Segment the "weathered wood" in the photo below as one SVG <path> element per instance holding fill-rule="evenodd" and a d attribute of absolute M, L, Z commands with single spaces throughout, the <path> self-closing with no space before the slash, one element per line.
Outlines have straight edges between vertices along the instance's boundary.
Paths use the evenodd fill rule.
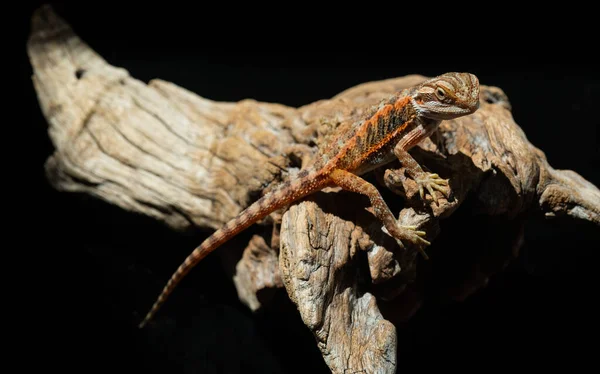
<path fill-rule="evenodd" d="M 127 71 L 110 65 L 74 34 L 70 27 L 47 7 L 34 14 L 28 52 L 34 73 L 33 80 L 41 108 L 49 124 L 49 135 L 56 148 L 46 165 L 49 180 L 58 190 L 87 193 L 128 210 L 151 216 L 178 230 L 200 227 L 217 228 L 247 205 L 252 194 L 258 192 L 281 171 L 282 165 L 273 162 L 273 157 L 282 154 L 285 146 L 302 138 L 305 128 L 295 109 L 280 105 L 246 100 L 236 103 L 217 102 L 202 98 L 169 82 L 154 80 L 147 85 L 131 77 Z"/>
<path fill-rule="evenodd" d="M 374 372 L 381 373 L 396 372 L 396 331 L 394 325 L 382 317 L 373 294 L 361 290 L 366 274 L 360 274 L 361 253 L 369 241 L 360 226 L 320 209 L 321 204 L 333 209 L 343 203 L 347 197 L 335 196 L 322 196 L 318 204 L 308 202 L 291 207 L 286 214 L 288 218 L 283 220 L 281 244 L 280 265 L 283 282 L 292 301 L 297 305 L 303 321 L 315 335 L 319 347 L 327 364 L 335 373 L 354 372 Z"/>
<path fill-rule="evenodd" d="M 439 134 L 413 150 L 415 158 L 450 182 L 453 195 L 438 206 L 419 202 L 413 181 L 381 171 L 371 176 L 403 223 L 423 226 L 432 242 L 431 261 L 424 265 L 413 251 L 400 252 L 368 210 L 368 201 L 363 197 L 333 189 L 316 194 L 305 201 L 294 205 L 281 216 L 281 232 L 275 230 L 270 243 L 255 235 L 232 273 L 240 298 L 253 310 L 260 308 L 264 290 L 283 287 L 298 308 L 302 320 L 313 333 L 325 360 L 333 372 L 396 372 L 396 322 L 408 319 L 419 307 L 423 298 L 423 286 L 433 274 L 460 274 L 455 282 L 444 281 L 445 292 L 460 300 L 486 284 L 488 278 L 516 256 L 522 241 L 522 224 L 525 214 L 538 212 L 548 217 L 562 216 L 600 226 L 600 190 L 571 170 L 553 170 L 540 150 L 532 145 L 512 118 L 508 99 L 500 88 L 482 86 L 482 106 L 474 115 L 442 123 Z M 89 194 L 124 209 L 153 217 L 178 231 L 193 228 L 215 229 L 238 213 L 281 176 L 294 171 L 311 157 L 307 144 L 325 142 L 332 127 L 352 125 L 352 117 L 395 91 L 426 79 L 417 75 L 361 84 L 331 98 L 296 108 L 248 99 L 238 102 L 217 102 L 204 98 L 168 82 L 156 79 L 146 84 L 133 78 L 123 69 L 111 66 L 75 35 L 72 29 L 47 6 L 33 14 L 31 35 L 27 49 L 33 69 L 33 82 L 55 151 L 45 163 L 48 179 L 57 190 Z M 473 212 L 491 219 L 478 226 L 500 241 L 468 254 L 468 261 L 452 262 L 454 254 L 439 250 L 445 245 L 435 240 L 445 219 L 451 224 L 456 211 L 469 198 Z M 459 226 L 468 232 L 475 224 Z M 390 167 L 402 170 L 399 162 Z"/>
<path fill-rule="evenodd" d="M 278 265 L 278 250 L 268 246 L 264 239 L 259 236 L 253 236 L 250 242 L 243 252 L 243 256 L 237 263 L 233 280 L 238 292 L 239 297 L 251 310 L 255 311 L 261 308 L 262 295 L 270 296 L 269 290 L 283 287 Z"/>

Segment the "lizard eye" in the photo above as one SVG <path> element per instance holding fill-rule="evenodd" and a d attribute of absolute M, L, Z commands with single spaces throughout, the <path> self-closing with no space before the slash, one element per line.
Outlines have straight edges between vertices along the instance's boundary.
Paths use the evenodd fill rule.
<path fill-rule="evenodd" d="M 444 90 L 440 87 L 438 87 L 435 92 L 438 99 L 442 100 L 446 98 L 446 94 Z"/>

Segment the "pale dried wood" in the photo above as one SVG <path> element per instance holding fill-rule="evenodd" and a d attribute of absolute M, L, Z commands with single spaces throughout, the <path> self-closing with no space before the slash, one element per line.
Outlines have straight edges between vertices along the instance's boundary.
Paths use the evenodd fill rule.
<path fill-rule="evenodd" d="M 372 179 L 384 193 L 387 187 L 397 193 L 385 197 L 404 223 L 422 225 L 433 242 L 430 262 L 424 265 L 414 251 L 398 252 L 395 242 L 381 231 L 381 226 L 368 211 L 365 198 L 336 190 L 323 191 L 292 207 L 281 216 L 281 232 L 274 232 L 271 244 L 255 235 L 237 264 L 233 278 L 240 297 L 253 311 L 261 307 L 263 290 L 284 287 L 298 308 L 302 320 L 314 334 L 324 358 L 333 372 L 395 372 L 397 359 L 395 322 L 406 320 L 421 306 L 424 284 L 431 273 L 458 275 L 456 282 L 444 281 L 445 292 L 460 300 L 486 284 L 488 278 L 516 256 L 522 240 L 521 222 L 525 213 L 533 212 L 585 221 L 600 226 L 600 191 L 573 171 L 552 169 L 542 152 L 531 144 L 511 116 L 509 100 L 499 88 L 482 86 L 482 107 L 474 115 L 442 124 L 438 137 L 425 142 L 411 153 L 427 167 L 450 181 L 454 197 L 438 206 L 420 203 L 411 180 L 391 181 L 389 173 L 377 172 Z M 354 116 L 397 90 L 419 83 L 424 77 L 417 75 L 361 84 L 331 98 L 296 108 L 248 99 L 238 102 L 218 102 L 203 98 L 169 82 L 154 80 L 146 84 L 131 77 L 126 70 L 111 66 L 73 33 L 70 27 L 47 6 L 34 13 L 28 51 L 33 70 L 33 81 L 42 111 L 49 124 L 48 132 L 56 149 L 45 165 L 49 181 L 59 190 L 89 194 L 124 209 L 153 217 L 179 231 L 194 228 L 215 229 L 239 212 L 272 183 L 307 161 L 306 145 L 325 142 L 329 131 L 336 126 L 348 126 Z M 462 258 L 459 267 L 450 254 L 440 250 L 446 243 L 435 241 L 443 219 L 451 221 L 468 196 L 476 213 L 494 219 L 496 224 L 487 226 L 493 237 L 504 239 Z"/>
<path fill-rule="evenodd" d="M 284 214 L 289 218 L 283 220 L 280 255 L 279 259 L 282 278 L 289 296 L 297 306 L 303 321 L 314 334 L 325 361 L 334 373 L 356 372 L 381 373 L 394 372 L 396 367 L 396 330 L 393 324 L 383 318 L 374 296 L 362 289 L 367 278 L 361 271 L 360 262 L 369 240 L 360 226 L 338 216 L 343 211 L 347 214 L 353 214 L 352 209 L 341 208 L 348 196 L 320 196 L 315 198 L 320 203 L 308 202 L 293 206 Z M 324 213 L 322 206 L 335 210 L 336 214 Z M 339 195 L 333 193 L 321 195 Z"/>
<path fill-rule="evenodd" d="M 178 230 L 200 227 L 218 228 L 248 204 L 252 193 L 258 193 L 282 170 L 273 157 L 283 154 L 285 146 L 302 138 L 305 127 L 301 121 L 289 120 L 297 116 L 295 109 L 276 104 L 260 103 L 250 99 L 235 103 L 217 102 L 202 98 L 169 82 L 154 80 L 146 84 L 133 78 L 124 69 L 111 66 L 75 35 L 69 26 L 47 7 L 34 14 L 28 52 L 34 73 L 33 80 L 41 108 L 49 124 L 48 132 L 56 148 L 46 165 L 49 180 L 59 190 L 89 194 L 126 209 L 153 217 Z"/>
<path fill-rule="evenodd" d="M 263 237 L 255 235 L 245 249 L 241 259 L 235 259 L 239 262 L 237 262 L 233 279 L 236 288 L 240 299 L 253 311 L 259 310 L 263 303 L 264 298 L 271 296 L 270 290 L 283 287 L 283 285 L 278 267 L 279 263 L 278 250 L 267 245 Z"/>

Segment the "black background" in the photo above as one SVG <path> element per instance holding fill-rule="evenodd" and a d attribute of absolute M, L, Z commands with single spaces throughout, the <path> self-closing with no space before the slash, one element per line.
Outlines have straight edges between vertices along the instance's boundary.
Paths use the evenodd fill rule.
<path fill-rule="evenodd" d="M 57 2 L 55 7 L 81 38 L 113 65 L 123 67 L 142 82 L 161 77 L 210 99 L 233 101 L 249 98 L 297 106 L 331 96 L 355 84 L 413 73 L 434 75 L 448 71 L 469 71 L 478 75 L 483 84 L 500 86 L 512 101 L 514 117 L 533 144 L 544 150 L 553 167 L 571 169 L 600 186 L 600 158 L 597 108 L 600 101 L 600 81 L 595 58 L 585 51 L 585 32 L 557 40 L 562 31 L 544 24 L 524 31 L 513 30 L 519 19 L 470 23 L 450 30 L 447 23 L 387 22 L 392 31 L 380 31 L 371 11 L 352 16 L 336 14 L 335 27 L 319 9 L 303 7 L 313 18 L 276 6 L 276 14 L 249 15 L 253 5 L 216 4 L 223 7 L 213 11 L 201 2 L 192 7 L 167 3 L 126 7 L 118 3 Z M 42 362 L 43 366 L 81 372 L 114 370 L 136 372 L 274 372 L 279 373 L 328 372 L 312 338 L 292 306 L 252 316 L 237 299 L 233 286 L 223 273 L 218 260 L 209 257 L 197 266 L 160 313 L 155 327 L 140 332 L 135 327 L 174 268 L 206 234 L 176 234 L 148 218 L 131 215 L 91 198 L 53 191 L 44 177 L 43 163 L 53 151 L 30 79 L 31 70 L 25 51 L 30 15 L 39 3 L 32 2 L 20 8 L 17 14 L 19 50 L 23 121 L 18 123 L 16 145 L 28 144 L 17 157 L 19 171 L 24 173 L 20 189 L 31 206 L 20 208 L 25 217 L 16 225 L 26 230 L 18 250 L 26 253 L 27 287 L 18 294 L 33 337 L 24 346 L 37 353 L 26 365 Z M 473 367 L 484 370 L 501 364 L 542 369 L 567 364 L 571 369 L 594 363 L 597 314 L 596 299 L 598 229 L 562 221 L 534 220 L 528 223 L 522 257 L 484 290 L 463 303 L 423 309 L 406 329 L 400 331 L 399 362 L 403 370 L 424 370 L 439 364 L 454 369 Z M 459 37 L 460 28 L 475 27 L 474 36 Z M 447 43 L 430 47 L 436 37 Z M 284 290 L 277 295 L 285 306 Z M 194 329 L 185 328 L 193 319 Z"/>

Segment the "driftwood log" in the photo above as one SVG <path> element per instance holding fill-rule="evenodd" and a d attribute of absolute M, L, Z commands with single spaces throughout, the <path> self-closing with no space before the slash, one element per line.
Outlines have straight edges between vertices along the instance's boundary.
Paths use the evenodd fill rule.
<path fill-rule="evenodd" d="M 397 367 L 397 325 L 414 314 L 431 288 L 459 300 L 480 288 L 518 254 L 522 239 L 521 223 L 529 215 L 561 216 L 600 225 L 600 191 L 573 171 L 552 169 L 541 150 L 535 148 L 512 118 L 509 100 L 500 88 L 482 86 L 480 108 L 474 115 L 443 123 L 437 136 L 414 149 L 413 155 L 430 169 L 450 180 L 453 196 L 439 205 L 420 203 L 411 180 L 393 180 L 384 170 L 369 176 L 404 223 L 419 224 L 434 244 L 427 250 L 432 260 L 424 262 L 414 251 L 400 252 L 368 210 L 368 201 L 360 196 L 332 189 L 317 194 L 260 224 L 274 226 L 271 238 L 253 237 L 231 274 L 241 300 L 253 311 L 261 307 L 260 291 L 284 287 L 304 322 L 313 333 L 327 365 L 334 373 L 363 372 L 394 373 Z M 330 98 L 298 108 L 248 99 L 238 102 L 215 102 L 170 83 L 157 79 L 146 84 L 132 77 L 125 70 L 110 65 L 81 40 L 47 5 L 34 14 L 27 49 L 33 69 L 33 82 L 55 151 L 46 162 L 47 178 L 57 190 L 89 194 L 126 210 L 148 215 L 176 230 L 217 229 L 287 174 L 297 172 L 334 126 L 347 125 L 351 116 L 370 107 L 392 93 L 426 79 L 417 75 L 362 84 Z M 469 234 L 496 238 L 469 246 Z M 472 248 L 454 254 L 452 245 Z"/>

